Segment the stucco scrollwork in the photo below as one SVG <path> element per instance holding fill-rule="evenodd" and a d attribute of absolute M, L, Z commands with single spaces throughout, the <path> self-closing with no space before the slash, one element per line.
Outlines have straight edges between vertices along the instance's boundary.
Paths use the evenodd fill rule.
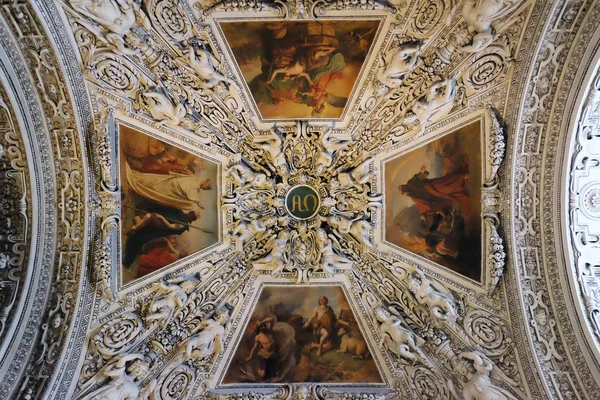
<path fill-rule="evenodd" d="M 600 232 L 599 226 L 600 216 L 600 73 L 591 82 L 587 98 L 584 103 L 575 138 L 575 144 L 576 152 L 573 158 L 570 179 L 570 224 L 571 238 L 575 251 L 576 271 L 588 316 L 594 332 L 600 341 L 600 248 L 599 244 Z"/>

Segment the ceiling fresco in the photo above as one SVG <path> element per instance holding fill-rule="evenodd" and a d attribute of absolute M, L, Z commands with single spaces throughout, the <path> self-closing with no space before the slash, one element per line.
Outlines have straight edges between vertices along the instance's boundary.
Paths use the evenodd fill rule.
<path fill-rule="evenodd" d="M 379 25 L 379 20 L 362 20 L 294 21 L 274 21 L 259 22 L 221 22 L 220 26 L 261 115 L 263 119 L 339 118 L 342 114 L 364 62 L 369 52 Z"/>
<path fill-rule="evenodd" d="M 121 205 L 121 236 L 122 260 L 121 279 L 124 284 L 157 271 L 176 261 L 216 243 L 219 238 L 218 203 L 217 205 L 218 166 L 213 162 L 185 151 L 125 125 L 119 125 L 120 155 L 120 171 L 122 198 Z"/>
<path fill-rule="evenodd" d="M 0 358 L 0 399 L 47 399 L 252 400 L 533 399 L 600 398 L 600 355 L 598 250 L 600 101 L 600 0 L 433 0 L 385 1 L 40 0 L 34 4 L 19 0 L 0 5 L 0 180 L 9 190 L 0 196 Z"/>

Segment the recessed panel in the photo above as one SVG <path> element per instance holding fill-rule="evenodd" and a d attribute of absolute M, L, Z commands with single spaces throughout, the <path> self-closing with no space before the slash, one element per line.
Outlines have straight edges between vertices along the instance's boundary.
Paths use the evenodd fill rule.
<path fill-rule="evenodd" d="M 249 22 L 222 22 L 221 27 L 259 111 L 264 119 L 321 118 L 339 118 L 342 114 L 372 43 L 380 22 L 376 20 L 284 21 L 271 21 Z"/>
<path fill-rule="evenodd" d="M 229 365 L 223 381 L 224 384 L 243 383 L 304 382 L 342 383 L 381 383 L 382 379 L 355 317 L 341 286 L 266 286 L 261 293 Z"/>
<path fill-rule="evenodd" d="M 413 253 L 417 254 L 474 280 L 481 281 L 482 260 L 481 251 L 482 232 L 481 227 L 481 193 L 482 187 L 481 126 L 480 122 L 475 122 L 429 143 L 417 149 L 393 159 L 385 164 L 385 188 L 386 192 L 385 217 L 385 240 Z"/>
<path fill-rule="evenodd" d="M 120 173 L 122 196 L 122 222 L 121 243 L 122 264 L 121 275 L 123 284 L 152 273 L 186 256 L 210 246 L 218 241 L 217 176 L 218 169 L 217 164 L 127 126 L 120 125 Z"/>

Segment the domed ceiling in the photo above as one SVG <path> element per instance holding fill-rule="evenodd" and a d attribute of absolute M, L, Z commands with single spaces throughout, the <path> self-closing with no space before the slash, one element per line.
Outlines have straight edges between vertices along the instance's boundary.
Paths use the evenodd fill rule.
<path fill-rule="evenodd" d="M 0 5 L 0 180 L 7 190 L 0 197 L 0 398 L 149 399 L 600 399 L 600 271 L 600 141 L 600 1 L 543 2 L 514 0 L 307 1 L 42 0 L 34 4 L 18 1 Z"/>

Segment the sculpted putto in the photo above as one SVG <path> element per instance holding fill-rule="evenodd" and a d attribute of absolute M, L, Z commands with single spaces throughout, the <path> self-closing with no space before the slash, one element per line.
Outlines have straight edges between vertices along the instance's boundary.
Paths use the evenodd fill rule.
<path fill-rule="evenodd" d="M 225 327 L 229 320 L 229 316 L 227 312 L 222 310 L 216 312 L 212 317 L 201 322 L 195 330 L 197 333 L 184 343 L 185 347 L 185 356 L 189 359 L 203 359 L 218 354 L 223 350 L 222 339 L 226 331 Z"/>
<path fill-rule="evenodd" d="M 198 280 L 191 278 L 181 278 L 159 283 L 157 290 L 154 295 L 147 308 L 147 313 L 145 319 L 146 322 L 153 321 L 160 323 L 170 318 L 175 310 L 183 306 L 187 300 L 189 295 L 195 288 Z"/>
<path fill-rule="evenodd" d="M 330 226 L 336 229 L 339 234 L 348 234 L 357 240 L 364 247 L 373 247 L 370 238 L 370 233 L 371 225 L 368 221 L 361 219 L 349 220 L 336 215 L 330 216 L 328 222 Z"/>
<path fill-rule="evenodd" d="M 146 105 L 148 113 L 157 121 L 161 123 L 165 123 L 170 125 L 179 126 L 186 114 L 186 108 L 181 104 L 176 104 L 168 97 L 164 94 L 158 91 L 150 91 L 141 94 L 143 100 Z"/>
<path fill-rule="evenodd" d="M 323 134 L 320 141 L 323 148 L 323 151 L 319 153 L 317 160 L 317 165 L 316 170 L 317 174 L 322 174 L 325 170 L 325 169 L 330 167 L 333 161 L 333 157 L 335 152 L 342 148 L 346 146 L 351 139 L 351 135 L 338 135 L 334 137 L 331 136 L 332 129 L 327 129 Z"/>
<path fill-rule="evenodd" d="M 462 390 L 462 397 L 459 396 L 451 380 L 448 383 L 449 388 L 456 398 L 461 398 L 465 400 L 517 400 L 514 396 L 505 390 L 493 384 L 490 377 L 490 373 L 492 372 L 494 365 L 487 357 L 479 352 L 461 352 L 453 362 L 453 370 L 465 384 Z"/>
<path fill-rule="evenodd" d="M 456 78 L 452 76 L 446 79 L 438 81 L 432 84 L 425 94 L 420 97 L 412 107 L 412 111 L 416 117 L 420 126 L 420 130 L 418 134 L 422 134 L 428 126 L 442 119 L 449 113 L 452 108 L 456 93 Z"/>
<path fill-rule="evenodd" d="M 333 249 L 332 239 L 333 235 L 328 236 L 324 229 L 319 228 L 317 231 L 317 236 L 321 250 L 321 259 L 320 257 L 321 264 L 324 270 L 329 273 L 333 273 L 337 270 L 343 270 L 350 269 L 353 264 L 352 260 L 346 258 L 335 253 Z"/>
<path fill-rule="evenodd" d="M 216 85 L 221 82 L 228 84 L 232 82 L 219 70 L 219 61 L 207 50 L 201 47 L 195 48 L 193 47 L 188 50 L 188 63 L 190 66 L 203 81 L 206 88 L 212 88 Z"/>
<path fill-rule="evenodd" d="M 380 54 L 380 67 L 377 76 L 377 80 L 383 85 L 392 89 L 400 87 L 406 75 L 412 71 L 416 66 L 421 50 L 421 42 L 407 42 L 402 44 L 398 47 L 390 51 L 385 56 Z"/>
<path fill-rule="evenodd" d="M 455 300 L 452 293 L 439 284 L 428 279 L 420 270 L 414 268 L 409 272 L 408 281 L 408 287 L 410 291 L 414 296 L 417 302 L 427 307 L 434 317 L 441 320 L 445 320 L 453 324 L 458 316 L 455 307 Z"/>
<path fill-rule="evenodd" d="M 264 257 L 255 261 L 253 265 L 255 269 L 260 270 L 270 271 L 275 275 L 282 271 L 286 265 L 287 259 L 287 253 L 289 249 L 289 233 L 285 230 L 281 230 L 277 236 L 273 235 L 272 240 L 274 241 L 274 245 L 271 251 Z"/>
<path fill-rule="evenodd" d="M 149 364 L 143 358 L 142 354 L 129 354 L 118 357 L 115 362 L 107 365 L 100 373 L 99 379 L 109 379 L 109 382 L 85 396 L 80 397 L 79 400 L 124 400 L 139 399 L 143 400 L 149 398 L 149 392 L 153 390 L 154 383 L 144 390 L 140 390 L 139 383 L 147 374 L 149 369 Z M 98 380 L 94 378 L 92 383 Z"/>
<path fill-rule="evenodd" d="M 381 307 L 378 307 L 374 310 L 377 321 L 381 324 L 379 329 L 383 339 L 383 345 L 399 358 L 404 358 L 410 360 L 415 360 L 424 356 L 419 347 L 424 344 L 424 340 L 414 334 L 411 330 L 404 326 L 402 321 L 399 317 L 392 315 L 386 310 Z"/>
<path fill-rule="evenodd" d="M 136 52 L 125 48 L 123 36 L 127 35 L 136 23 L 137 19 L 141 20 L 143 26 L 149 29 L 149 22 L 147 18 L 135 3 L 130 0 L 72 0 L 70 3 L 74 10 L 80 14 L 92 20 L 110 31 L 105 38 L 116 47 L 118 51 L 124 54 L 130 54 Z"/>
<path fill-rule="evenodd" d="M 459 50 L 466 52 L 473 53 L 483 50 L 491 44 L 495 38 L 496 34 L 495 30 L 491 24 L 495 20 L 501 18 L 511 12 L 522 3 L 520 0 L 466 0 L 463 6 L 462 14 L 464 20 L 468 25 L 469 33 L 474 34 L 473 38 L 470 43 L 459 48 Z"/>

